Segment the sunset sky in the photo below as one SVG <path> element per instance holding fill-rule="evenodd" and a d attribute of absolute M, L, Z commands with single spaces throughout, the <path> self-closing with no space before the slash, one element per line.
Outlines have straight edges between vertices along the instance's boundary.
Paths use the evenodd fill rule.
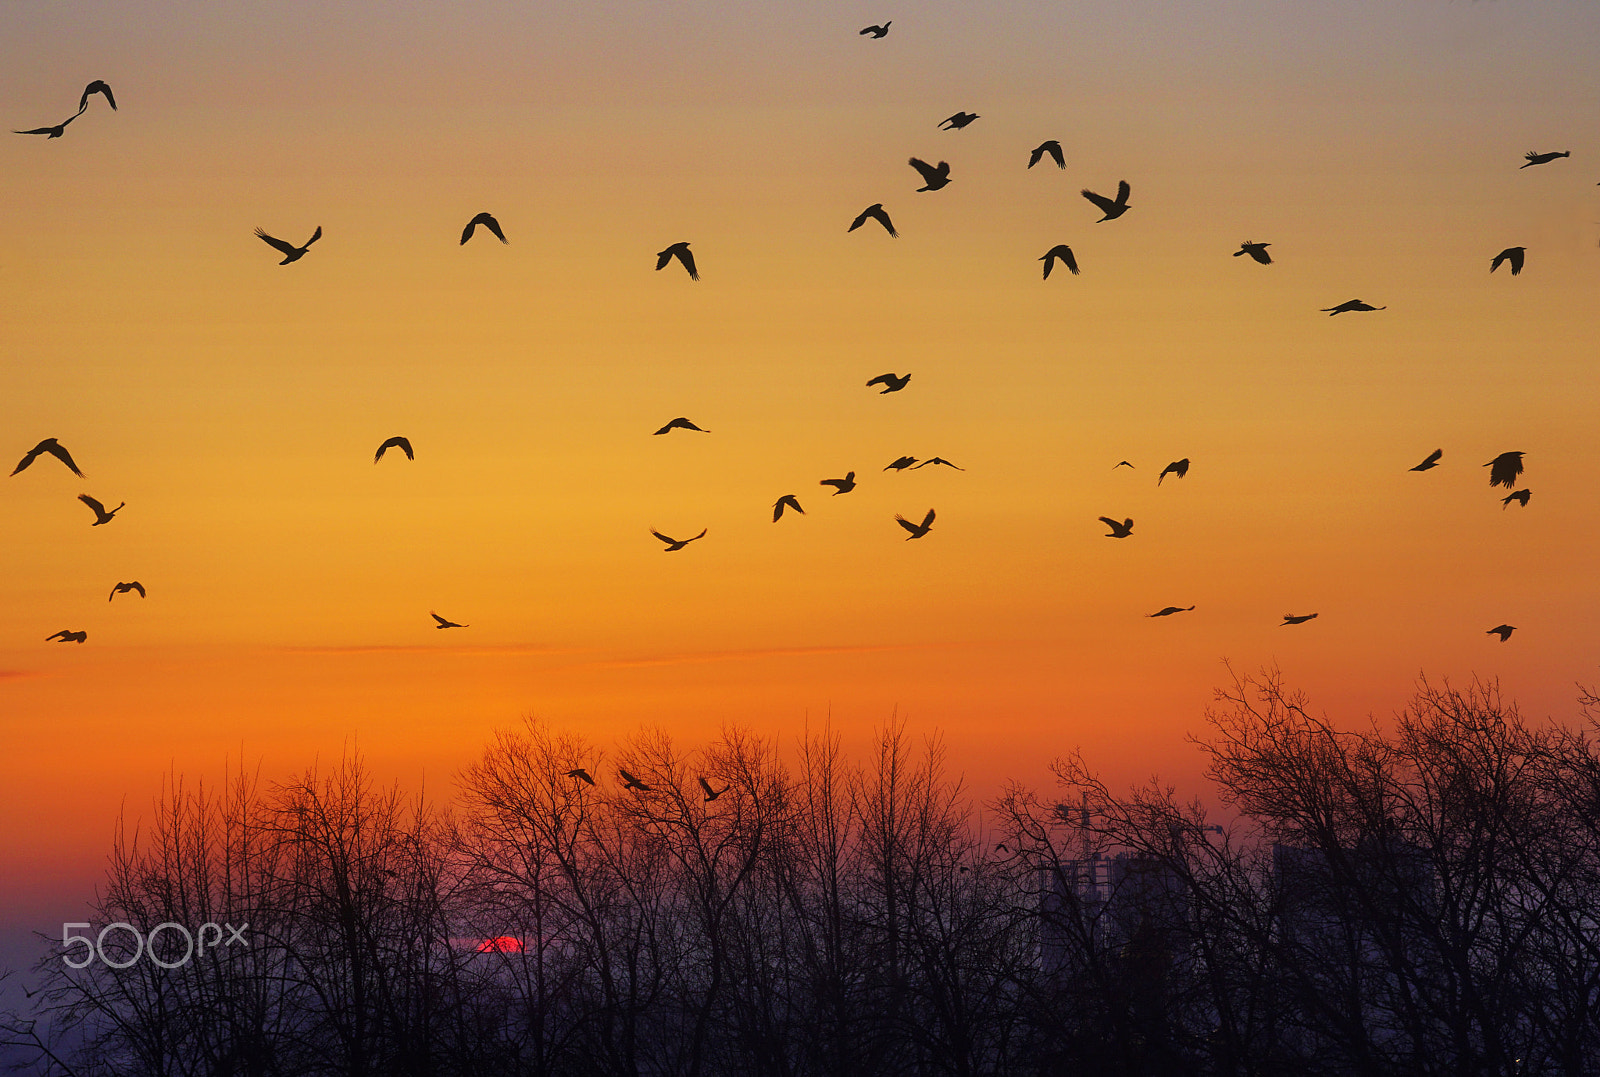
<path fill-rule="evenodd" d="M 8 131 L 61 122 L 92 78 L 113 86 L 119 111 L 97 97 L 60 139 L 2 135 L 0 459 L 7 469 L 41 438 L 58 437 L 87 477 L 44 457 L 0 488 L 0 968 L 32 957 L 29 934 L 82 918 L 120 813 L 135 822 L 171 773 L 213 780 L 231 759 L 281 778 L 357 745 L 383 777 L 443 798 L 494 730 L 533 715 L 604 745 L 654 725 L 691 746 L 733 722 L 788 744 L 829 719 L 854 748 L 896 711 L 918 736 L 939 732 L 979 803 L 1010 779 L 1045 788 L 1050 759 L 1078 748 L 1117 785 L 1160 773 L 1201 792 L 1195 746 L 1214 687 L 1271 665 L 1342 725 L 1389 717 L 1418 682 L 1494 677 L 1529 717 L 1575 718 L 1577 685 L 1600 682 L 1600 7 L 1581 3 L 811 3 L 105 3 L 0 5 L 0 98 Z M 1483 463 L 1524 450 L 1529 505 L 1504 507 Z M 688 239 L 703 279 L 653 269 L 657 250 Z M 1079 189 L 1112 193 L 1127 179 L 1132 209 L 1104 224 Z M 950 186 L 923 194 L 908 157 L 951 162 Z M 257 227 L 294 243 L 324 237 L 289 267 L 251 233 Z M 1070 244 L 1083 271 L 1040 280 L 1040 255 Z M 482 210 L 495 214 L 511 242 L 458 235 Z M 880 201 L 902 234 L 845 227 Z M 893 520 L 932 509 L 933 531 L 912 543 Z M 1025 162 L 1044 139 L 1061 141 L 1067 168 Z M 1272 266 L 1230 256 L 1244 239 L 1271 242 Z M 1487 272 L 1492 255 L 1525 245 L 1526 270 Z M 128 506 L 96 528 L 78 494 Z M 410 437 L 417 460 L 371 454 L 394 434 Z M 883 472 L 902 453 L 961 465 Z M 911 371 L 906 390 L 880 396 L 867 379 Z M 1354 297 L 1388 309 L 1330 317 L 1320 311 Z M 1130 539 L 1106 539 L 1100 515 L 1136 520 Z M 819 481 L 855 470 L 859 488 L 836 498 Z M 790 492 L 806 512 L 771 523 L 772 502 Z M 1571 150 L 1571 158 L 1521 169 L 1528 150 Z M 680 414 L 712 432 L 650 433 Z M 668 555 L 649 531 L 684 537 L 706 538 Z M 1155 482 L 1165 463 L 1187 457 L 1188 477 Z M 958 110 L 981 117 L 959 132 L 936 126 Z M 84 645 L 44 642 L 59 629 L 87 630 Z M 471 627 L 436 631 L 430 609 Z M 105 599 L 125 579 L 149 592 Z M 892 18 L 882 41 L 856 31 Z M 1439 447 L 1437 469 L 1407 471 Z"/>

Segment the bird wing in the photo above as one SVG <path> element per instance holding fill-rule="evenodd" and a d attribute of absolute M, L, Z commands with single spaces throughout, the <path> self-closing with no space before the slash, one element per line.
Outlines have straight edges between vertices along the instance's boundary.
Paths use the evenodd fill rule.
<path fill-rule="evenodd" d="M 1127 181 L 1123 180 L 1119 182 L 1116 205 L 1126 205 L 1131 192 L 1130 184 Z"/>
<path fill-rule="evenodd" d="M 49 135 L 65 127 L 65 122 L 62 125 L 45 127 L 27 130 L 14 130 L 13 133 L 26 134 L 40 134 Z"/>
<path fill-rule="evenodd" d="M 1090 201 L 1104 213 L 1108 213 L 1117 208 L 1117 203 L 1088 189 L 1083 189 L 1081 193 L 1083 197 Z"/>
<path fill-rule="evenodd" d="M 707 796 L 711 797 L 716 795 L 708 781 L 702 776 L 697 779 L 699 784 Z"/>
<path fill-rule="evenodd" d="M 1265 249 L 1265 245 L 1257 245 L 1249 248 L 1249 253 L 1251 257 L 1259 263 L 1264 265 L 1271 264 L 1271 257 Z"/>
<path fill-rule="evenodd" d="M 676 255 L 684 267 L 688 272 L 692 280 L 700 280 L 693 255 L 687 248 L 687 246 L 682 246 L 676 251 Z"/>
<path fill-rule="evenodd" d="M 1519 275 L 1523 267 L 1525 254 L 1524 248 L 1512 248 L 1509 252 L 1510 256 L 1511 270 L 1512 275 Z"/>
<path fill-rule="evenodd" d="M 892 384 L 893 378 L 893 374 L 886 373 L 875 377 L 865 384 L 868 388 L 875 385 L 882 384 L 887 385 Z"/>
<path fill-rule="evenodd" d="M 1442 448 L 1435 450 L 1428 455 L 1422 463 L 1425 465 L 1435 463 L 1442 458 Z"/>
<path fill-rule="evenodd" d="M 453 623 L 435 613 L 437 612 L 430 611 L 430 615 L 438 622 L 441 627 L 449 626 Z"/>
<path fill-rule="evenodd" d="M 672 544 L 676 544 L 677 540 L 661 533 L 659 531 L 651 530 L 651 534 L 659 540 L 665 543 Z"/>
<path fill-rule="evenodd" d="M 264 232 L 264 230 L 258 227 L 254 234 L 269 245 L 285 255 L 290 255 L 296 253 L 298 249 L 288 242 L 276 238 Z"/>
<path fill-rule="evenodd" d="M 919 529 L 917 525 L 913 524 L 902 515 L 897 514 L 895 518 L 899 525 L 914 535 L 918 533 Z"/>
<path fill-rule="evenodd" d="M 891 237 L 898 237 L 898 233 L 894 227 L 890 218 L 881 205 L 867 211 L 865 215 L 868 215 L 880 222 Z"/>
<path fill-rule="evenodd" d="M 104 505 L 96 499 L 86 494 L 80 494 L 79 499 L 91 508 L 98 515 L 104 515 Z"/>
<path fill-rule="evenodd" d="M 1107 517 L 1101 516 L 1098 519 L 1114 530 L 1121 526 L 1118 522 Z"/>
<path fill-rule="evenodd" d="M 138 592 L 142 598 L 146 597 L 146 592 L 144 586 L 138 581 L 132 581 L 129 585 L 132 589 Z"/>
<path fill-rule="evenodd" d="M 705 536 L 708 532 L 708 528 L 704 528 L 699 534 L 684 542 L 692 542 Z"/>
<path fill-rule="evenodd" d="M 912 157 L 908 163 L 919 172 L 926 183 L 930 184 L 940 177 L 940 173 L 937 168 L 918 158 Z"/>
<path fill-rule="evenodd" d="M 1057 248 L 1058 256 L 1069 271 L 1074 275 L 1079 275 L 1080 271 L 1073 252 L 1068 246 L 1063 245 Z"/>
<path fill-rule="evenodd" d="M 409 460 L 414 460 L 414 451 L 407 437 L 402 436 L 398 436 L 392 439 L 392 442 L 403 451 Z"/>
<path fill-rule="evenodd" d="M 479 214 L 479 219 L 503 244 L 508 242 L 498 221 L 491 215 L 487 213 Z"/>
<path fill-rule="evenodd" d="M 469 221 L 463 230 L 460 241 L 460 245 L 464 245 L 472 236 L 482 216 L 481 214 Z"/>
<path fill-rule="evenodd" d="M 1511 251 L 1508 249 L 1502 251 L 1493 258 L 1490 270 L 1491 273 L 1498 269 L 1500 265 L 1506 261 L 1511 255 Z"/>
<path fill-rule="evenodd" d="M 1043 144 L 1033 150 L 1030 155 L 1028 164 L 1028 168 L 1032 168 L 1041 160 L 1046 148 Z"/>
<path fill-rule="evenodd" d="M 935 518 L 935 511 L 930 508 L 923 519 L 920 529 L 924 532 L 930 528 Z"/>
<path fill-rule="evenodd" d="M 848 233 L 856 230 L 861 227 L 868 218 L 872 210 L 863 210 L 859 215 L 857 215 L 847 229 Z"/>
<path fill-rule="evenodd" d="M 71 470 L 78 477 L 82 478 L 83 474 L 75 463 L 67 450 L 59 444 L 52 444 L 45 447 L 45 450 L 55 456 Z"/>
<path fill-rule="evenodd" d="M 313 234 L 306 242 L 303 249 L 309 248 L 315 242 L 322 237 L 323 232 L 320 224 L 315 230 Z"/>
<path fill-rule="evenodd" d="M 655 267 L 658 271 L 664 268 L 670 261 L 673 255 L 672 251 L 669 249 L 658 253 L 658 261 Z"/>

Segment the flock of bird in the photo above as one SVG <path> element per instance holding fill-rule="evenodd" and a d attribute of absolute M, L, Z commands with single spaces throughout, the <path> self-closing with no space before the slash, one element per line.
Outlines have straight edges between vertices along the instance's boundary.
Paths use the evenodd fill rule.
<path fill-rule="evenodd" d="M 1523 451 L 1503 453 L 1483 466 L 1490 468 L 1490 485 L 1512 491 L 1501 500 L 1504 509 L 1514 500 L 1526 509 L 1532 494 L 1528 489 L 1512 489 L 1523 470 Z M 68 125 L 86 112 L 92 96 L 101 95 L 112 110 L 118 109 L 110 85 L 98 79 L 84 87 L 77 112 L 60 123 L 14 133 L 62 138 Z M 1113 198 L 1085 188 L 1079 193 L 1101 213 L 1095 224 L 1121 219 L 1132 207 L 1130 182 L 1121 179 Z M 24 455 L 11 475 L 27 470 L 41 455 L 53 456 L 80 479 L 85 476 L 67 449 L 54 438 L 45 438 Z M 323 234 L 320 224 L 299 247 L 257 228 L 254 234 L 283 257 L 278 265 L 289 265 L 305 257 Z M 950 163 L 942 160 L 935 165 L 914 156 L 908 162 L 923 182 L 917 193 L 937 192 L 952 183 Z M 658 272 L 676 260 L 692 281 L 701 279 L 688 241 L 678 241 L 656 253 Z M 1071 246 L 1057 243 L 1042 255 L 1044 281 L 1058 264 L 1075 276 L 1082 272 Z M 853 232 L 874 221 L 892 238 L 900 236 L 882 202 L 862 209 L 845 231 Z M 460 245 L 468 244 L 480 226 L 504 244 L 509 242 L 500 223 L 491 213 L 476 214 L 461 232 Z M 1060 141 L 1050 138 L 1031 150 L 1026 164 L 1029 170 L 1048 158 L 1064 171 L 1067 162 Z M 899 514 L 894 521 L 908 533 L 907 542 L 928 536 L 936 519 L 936 511 L 930 507 L 918 522 Z M 1507 263 L 1513 277 L 1524 269 L 1526 248 L 1517 245 L 1499 252 L 1490 262 L 1491 274 Z M 965 470 L 938 456 L 923 460 L 903 455 L 884 467 L 884 471 L 906 471 L 936 465 Z M 913 375 L 886 372 L 865 383 L 885 394 L 905 391 Z M 1244 241 L 1232 256 L 1247 257 L 1263 267 L 1275 264 L 1267 242 Z M 110 524 L 126 503 L 110 508 L 86 493 L 80 499 L 96 516 L 91 526 Z M 399 449 L 409 461 L 416 457 L 409 439 L 396 435 L 380 443 L 373 462 L 381 462 L 389 449 Z M 773 503 L 772 522 L 778 523 L 787 512 L 805 515 L 797 494 L 784 494 Z M 652 529 L 649 534 L 664 544 L 664 552 L 679 552 L 708 534 L 706 528 L 690 538 L 678 539 Z M 1132 537 L 1134 520 L 1102 516 L 1097 519 L 1109 528 L 1106 537 L 1120 540 Z M 658 436 L 678 432 L 711 433 L 682 415 L 653 431 Z M 1386 310 L 1359 299 L 1352 299 L 1322 310 L 1329 315 Z M 935 125 L 943 131 L 961 131 L 982 117 L 962 110 Z M 820 485 L 832 487 L 835 497 L 857 489 L 855 470 L 840 478 L 821 479 Z M 1521 169 L 1570 157 L 1570 151 L 1529 152 Z M 1158 487 L 1169 474 L 1183 480 L 1190 468 L 1189 458 L 1171 462 L 1158 474 Z M 143 599 L 147 590 L 139 581 L 118 581 L 108 597 L 136 592 Z M 87 631 L 63 629 L 45 638 L 49 641 L 84 643 Z M 1436 449 L 1410 471 L 1424 472 L 1439 466 L 1444 450 Z M 887 36 L 892 22 L 862 28 L 860 34 L 876 41 Z M 1193 606 L 1168 606 L 1146 616 L 1157 619 L 1195 610 Z M 1284 615 L 1282 625 L 1301 625 L 1318 617 L 1317 612 Z M 437 629 L 470 628 L 431 611 Z M 1486 632 L 1507 642 L 1516 627 L 1502 623 Z M 623 770 L 620 774 L 626 788 L 647 791 L 650 787 Z M 567 776 L 593 784 L 592 776 L 578 768 Z M 708 802 L 722 795 L 700 778 Z M 1124 459 L 1112 469 L 1135 466 Z"/>

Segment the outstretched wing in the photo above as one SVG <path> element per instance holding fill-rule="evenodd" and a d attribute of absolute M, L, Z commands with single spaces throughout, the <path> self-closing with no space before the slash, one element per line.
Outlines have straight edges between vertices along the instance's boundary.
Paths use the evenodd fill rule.
<path fill-rule="evenodd" d="M 96 499 L 86 494 L 80 494 L 78 499 L 84 503 L 94 511 L 98 515 L 104 515 L 104 505 Z"/>
<path fill-rule="evenodd" d="M 1116 205 L 1126 205 L 1131 192 L 1130 184 L 1125 179 L 1119 182 Z"/>
<path fill-rule="evenodd" d="M 116 110 L 117 106 L 111 90 L 108 84 L 101 80 L 94 80 L 85 87 L 80 102 L 80 113 L 86 109 L 89 97 L 96 93 L 102 93 L 112 109 Z"/>
<path fill-rule="evenodd" d="M 75 463 L 67 450 L 59 444 L 50 444 L 44 449 L 56 457 L 78 477 L 84 477 L 82 472 Z"/>
<path fill-rule="evenodd" d="M 1104 213 L 1108 214 L 1118 208 L 1117 203 L 1112 200 L 1087 189 L 1081 191 L 1082 196 L 1091 202 Z"/>
<path fill-rule="evenodd" d="M 1116 530 L 1122 526 L 1119 522 L 1107 517 L 1101 516 L 1098 519 L 1112 529 Z"/>
<path fill-rule="evenodd" d="M 713 797 L 717 795 L 707 780 L 703 776 L 696 779 L 708 798 Z"/>
<path fill-rule="evenodd" d="M 696 266 L 693 254 L 685 246 L 679 248 L 675 253 L 678 258 L 692 279 L 698 281 L 699 277 Z"/>
<path fill-rule="evenodd" d="M 276 238 L 264 232 L 259 226 L 253 234 L 284 255 L 293 255 L 299 250 L 288 242 Z M 320 226 L 317 232 L 320 236 Z"/>
<path fill-rule="evenodd" d="M 866 215 L 870 216 L 881 224 L 891 237 L 898 237 L 898 234 L 885 210 L 880 205 L 866 211 Z"/>
<path fill-rule="evenodd" d="M 931 507 L 926 514 L 920 526 L 920 530 L 925 531 L 929 529 L 935 518 L 935 511 Z"/>
<path fill-rule="evenodd" d="M 438 622 L 439 627 L 447 627 L 452 625 L 452 623 L 439 615 L 434 611 L 430 611 L 430 615 Z"/>
<path fill-rule="evenodd" d="M 918 158 L 913 157 L 907 162 L 919 172 L 926 184 L 931 184 L 940 177 L 940 170 Z"/>
<path fill-rule="evenodd" d="M 912 523 L 903 516 L 898 514 L 894 517 L 899 525 L 915 536 L 919 531 L 918 525 Z"/>

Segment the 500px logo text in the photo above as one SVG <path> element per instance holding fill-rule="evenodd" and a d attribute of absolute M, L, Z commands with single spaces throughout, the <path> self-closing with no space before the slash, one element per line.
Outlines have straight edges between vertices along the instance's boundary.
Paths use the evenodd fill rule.
<path fill-rule="evenodd" d="M 204 923 L 193 934 L 184 926 L 174 922 L 159 923 L 146 934 L 127 922 L 116 922 L 106 925 L 96 937 L 72 933 L 72 929 L 92 927 L 88 922 L 63 923 L 63 947 L 68 950 L 76 943 L 84 943 L 86 950 L 78 961 L 65 952 L 62 956 L 64 963 L 74 969 L 86 968 L 98 957 L 103 964 L 115 969 L 129 968 L 143 956 L 162 968 L 173 969 L 183 966 L 206 950 L 240 943 L 249 948 L 249 943 L 242 933 L 250 927 L 248 923 L 235 927 L 230 924 Z M 106 937 L 113 932 L 126 932 L 126 939 L 122 934 L 112 935 L 109 957 Z M 181 936 L 183 949 L 182 956 L 172 960 L 178 949 Z M 162 942 L 158 952 L 158 936 Z"/>

